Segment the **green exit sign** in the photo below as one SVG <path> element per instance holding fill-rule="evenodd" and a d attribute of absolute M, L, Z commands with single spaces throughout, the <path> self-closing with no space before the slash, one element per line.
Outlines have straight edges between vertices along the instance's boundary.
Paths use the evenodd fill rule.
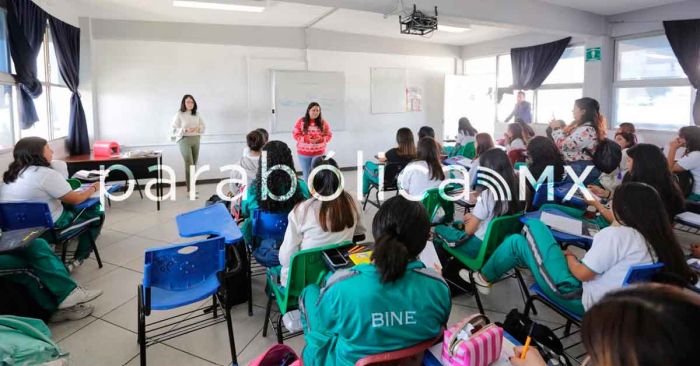
<path fill-rule="evenodd" d="M 586 62 L 596 61 L 600 61 L 601 59 L 601 48 L 599 47 L 595 47 L 593 48 L 587 48 L 586 51 Z"/>

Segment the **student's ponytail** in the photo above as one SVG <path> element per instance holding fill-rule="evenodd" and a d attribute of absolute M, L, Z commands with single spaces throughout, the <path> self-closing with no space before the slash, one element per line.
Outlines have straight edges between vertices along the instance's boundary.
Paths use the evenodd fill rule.
<path fill-rule="evenodd" d="M 380 274 L 382 283 L 388 283 L 396 281 L 402 277 L 410 260 L 408 251 L 405 245 L 399 241 L 396 237 L 390 234 L 386 234 L 376 240 L 375 248 L 372 254 L 372 258 Z"/>

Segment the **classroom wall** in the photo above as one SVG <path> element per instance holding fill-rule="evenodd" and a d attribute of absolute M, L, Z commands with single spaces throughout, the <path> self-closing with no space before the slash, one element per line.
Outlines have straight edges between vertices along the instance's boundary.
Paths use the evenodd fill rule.
<path fill-rule="evenodd" d="M 610 16 L 609 21 L 611 24 L 611 37 L 620 37 L 638 34 L 657 32 L 663 33 L 663 28 L 662 21 L 667 20 L 695 19 L 700 18 L 700 1 L 694 0 L 685 0 L 687 1 L 657 7 L 649 8 L 631 12 Z"/>
<path fill-rule="evenodd" d="M 49 144 L 54 152 L 54 159 L 60 159 L 64 157 L 68 156 L 68 151 L 66 147 L 66 142 L 65 138 L 61 138 L 56 140 L 50 141 Z M 0 173 L 5 172 L 10 164 L 13 160 L 12 151 L 7 151 L 0 154 Z"/>
<path fill-rule="evenodd" d="M 430 123 L 440 135 L 442 128 L 444 74 L 454 73 L 456 62 L 452 56 L 434 57 L 419 55 L 392 54 L 283 47 L 260 47 L 227 43 L 236 41 L 215 36 L 216 45 L 199 38 L 196 43 L 191 42 L 191 33 L 182 42 L 175 39 L 159 40 L 160 33 L 146 33 L 149 23 L 140 28 L 141 34 L 124 34 L 124 28 L 112 27 L 113 21 L 92 20 L 93 36 L 91 40 L 92 86 L 95 97 L 93 121 L 98 138 L 118 141 L 127 149 L 163 149 L 165 164 L 173 164 L 180 181 L 184 170 L 177 146 L 168 140 L 169 126 L 183 93 L 193 93 L 197 99 L 203 118 L 212 126 L 202 140 L 200 163 L 217 167 L 237 162 L 244 145 L 244 134 L 253 128 L 264 127 L 270 130 L 271 110 L 270 69 L 282 69 L 344 72 L 346 79 L 346 127 L 344 131 L 335 131 L 329 149 L 334 150 L 340 166 L 356 166 L 356 151 L 361 148 L 370 156 L 393 145 L 396 129 L 405 126 L 415 129 Z M 370 113 L 370 71 L 371 67 L 399 67 L 409 69 L 408 84 L 423 89 L 423 112 L 375 115 Z M 290 133 L 272 134 L 271 139 L 282 140 L 293 146 Z M 227 176 L 216 171 L 200 176 L 205 179 Z M 347 49 L 359 41 L 354 36 L 348 44 L 332 46 Z M 120 30 L 109 33 L 108 28 Z M 106 28 L 103 23 L 112 23 Z M 455 47 L 445 49 L 460 50 Z"/>

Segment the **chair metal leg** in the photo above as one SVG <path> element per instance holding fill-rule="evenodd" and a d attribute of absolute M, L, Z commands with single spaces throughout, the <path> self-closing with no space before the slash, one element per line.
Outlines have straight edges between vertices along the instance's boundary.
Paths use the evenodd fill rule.
<path fill-rule="evenodd" d="M 268 296 L 268 302 L 267 300 L 266 310 L 263 328 L 262 336 L 265 337 L 267 336 L 267 332 L 270 318 L 272 304 L 273 300 L 272 296 Z"/>
<path fill-rule="evenodd" d="M 91 234 L 88 232 L 86 233 L 90 235 L 91 246 L 96 259 L 98 263 L 98 268 L 102 268 L 103 266 L 99 253 L 99 252 L 94 239 L 93 239 Z"/>
<path fill-rule="evenodd" d="M 477 288 L 476 287 L 474 277 L 474 272 L 470 270 L 468 270 L 471 284 L 474 284 L 474 294 L 478 309 L 481 314 L 485 314 L 485 312 L 481 301 L 479 292 Z"/>
<path fill-rule="evenodd" d="M 571 329 L 572 323 L 571 321 L 567 319 L 566 325 L 564 331 L 564 336 L 566 337 L 570 335 L 571 333 Z"/>
<path fill-rule="evenodd" d="M 233 331 L 232 318 L 230 311 L 230 307 L 227 300 L 221 303 L 224 305 L 223 313 L 224 312 L 226 318 L 228 334 L 230 346 L 230 350 L 232 359 L 232 365 L 237 366 L 238 364 L 236 351 L 235 340 Z"/>
<path fill-rule="evenodd" d="M 527 302 L 530 296 L 529 291 L 519 270 L 515 268 L 515 275 L 519 283 L 524 303 L 528 303 Z M 537 315 L 537 311 L 533 303 L 532 305 L 532 311 L 534 315 Z"/>
<path fill-rule="evenodd" d="M 139 284 L 138 288 L 137 301 L 138 315 L 137 324 L 138 322 L 137 341 L 139 346 L 140 352 L 140 366 L 146 366 L 146 351 L 145 328 L 145 315 L 143 307 L 142 287 Z"/>
<path fill-rule="evenodd" d="M 247 257 L 248 257 L 247 263 L 248 287 L 247 289 L 248 293 L 248 313 L 249 317 L 253 317 L 253 306 L 252 283 L 252 271 L 251 254 L 249 250 L 248 253 Z"/>
<path fill-rule="evenodd" d="M 527 300 L 523 313 L 524 313 L 525 317 L 529 317 L 530 310 L 535 308 L 533 303 L 535 298 L 535 296 L 530 296 Z"/>
<path fill-rule="evenodd" d="M 365 211 L 373 186 L 370 185 L 370 186 L 366 195 L 365 196 L 363 204 L 363 211 Z"/>
<path fill-rule="evenodd" d="M 279 316 L 277 323 L 277 330 L 276 328 L 277 338 L 278 344 L 283 344 L 283 342 L 284 340 L 282 335 L 283 331 L 283 314 L 280 313 Z"/>
<path fill-rule="evenodd" d="M 217 318 L 218 314 L 218 308 L 217 299 L 218 297 L 216 293 L 213 295 L 212 296 L 212 310 L 213 318 Z"/>
<path fill-rule="evenodd" d="M 62 248 L 61 259 L 62 263 L 66 264 L 67 251 L 68 247 L 68 243 L 67 241 L 62 243 Z"/>

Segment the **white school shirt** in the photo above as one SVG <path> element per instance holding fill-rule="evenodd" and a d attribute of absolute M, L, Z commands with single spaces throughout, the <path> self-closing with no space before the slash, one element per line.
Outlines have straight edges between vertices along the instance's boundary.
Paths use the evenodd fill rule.
<path fill-rule="evenodd" d="M 684 156 L 677 161 L 677 164 L 686 170 L 690 171 L 694 179 L 693 194 L 700 194 L 700 151 L 694 151 Z"/>
<path fill-rule="evenodd" d="M 173 130 L 173 135 L 179 140 L 183 136 L 197 136 L 203 134 L 205 130 L 205 126 L 202 118 L 199 112 L 195 115 L 192 115 L 190 111 L 182 112 L 178 111 L 173 118 L 171 126 Z M 191 133 L 185 133 L 184 130 L 187 129 L 191 129 L 193 128 L 198 128 L 197 132 Z"/>
<path fill-rule="evenodd" d="M 464 133 L 460 131 L 457 136 L 456 139 L 456 144 L 463 146 L 471 142 L 475 141 L 475 136 L 472 136 Z"/>
<path fill-rule="evenodd" d="M 323 230 L 318 220 L 320 209 L 322 202 L 314 198 L 311 198 L 296 206 L 288 215 L 288 223 L 283 242 L 280 247 L 279 252 L 279 259 L 282 267 L 280 281 L 282 285 L 286 286 L 289 267 L 291 263 L 291 259 L 294 254 L 300 250 L 309 249 L 352 240 L 353 236 L 364 234 L 366 230 L 359 215 L 361 211 L 355 202 L 358 215 L 355 219 L 355 225 L 338 232 L 328 232 Z"/>
<path fill-rule="evenodd" d="M 480 194 L 476 202 L 474 207 L 471 211 L 472 215 L 480 220 L 480 224 L 477 230 L 474 234 L 477 238 L 483 241 L 485 235 L 489 224 L 495 218 L 495 198 L 493 194 L 489 189 L 485 189 Z M 504 201 L 504 204 L 502 210 L 507 210 L 508 206 L 508 202 Z"/>
<path fill-rule="evenodd" d="M 647 246 L 647 243 L 642 234 L 633 228 L 625 226 L 611 226 L 603 229 L 594 236 L 592 246 L 581 261 L 584 265 L 597 274 L 593 280 L 582 282 L 583 291 L 582 298 L 584 309 L 588 309 L 600 300 L 608 292 L 621 288 L 630 266 L 655 262 Z"/>
<path fill-rule="evenodd" d="M 527 148 L 526 144 L 524 142 L 521 138 L 516 138 L 516 139 L 506 146 L 506 151 L 509 152 L 515 150 L 526 150 Z"/>
<path fill-rule="evenodd" d="M 403 169 L 398 178 L 399 186 L 406 191 L 409 195 L 417 197 L 422 197 L 427 190 L 438 187 L 442 182 L 442 180 L 431 179 L 427 162 L 423 161 L 414 161 L 409 164 Z"/>
<path fill-rule="evenodd" d="M 53 221 L 56 222 L 63 212 L 63 207 L 59 198 L 72 191 L 71 186 L 59 172 L 49 167 L 34 166 L 30 166 L 23 171 L 14 182 L 7 184 L 3 182 L 0 186 L 0 202 L 44 202 L 48 204 Z"/>
<path fill-rule="evenodd" d="M 238 163 L 238 164 L 246 173 L 246 183 L 244 183 L 246 187 L 250 187 L 256 177 L 258 169 L 260 156 L 254 156 L 250 154 L 250 150 L 246 149 Z M 230 184 L 231 192 L 235 195 L 240 193 L 240 188 L 243 186 L 237 182 Z M 235 179 L 238 180 L 242 178 L 241 174 L 238 171 L 234 170 L 231 173 L 231 179 Z"/>

